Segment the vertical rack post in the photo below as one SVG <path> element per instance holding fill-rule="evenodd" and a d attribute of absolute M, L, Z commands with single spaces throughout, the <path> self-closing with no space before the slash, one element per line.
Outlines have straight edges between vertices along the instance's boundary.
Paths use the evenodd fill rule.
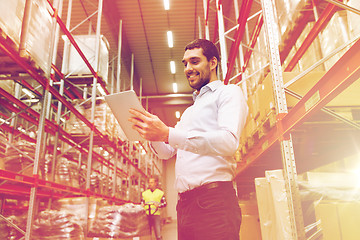
<path fill-rule="evenodd" d="M 32 229 L 32 224 L 35 212 L 37 208 L 36 206 L 37 202 L 37 197 L 36 199 L 38 187 L 38 181 L 37 183 L 38 178 L 40 158 L 42 154 L 43 144 L 45 132 L 44 130 L 45 124 L 46 109 L 45 104 L 47 103 L 48 93 L 48 89 L 46 88 L 43 95 L 41 112 L 39 121 L 39 125 L 37 133 L 37 138 L 36 143 L 34 163 L 33 170 L 33 175 L 35 180 L 33 186 L 32 186 L 30 191 L 29 206 L 28 212 L 26 229 L 25 240 L 29 240 L 31 239 Z"/>
<path fill-rule="evenodd" d="M 96 101 L 97 85 L 97 77 L 98 76 L 93 76 L 92 94 L 91 119 L 90 121 L 92 125 L 90 132 L 89 145 L 89 149 L 87 165 L 86 186 L 86 191 L 90 191 L 91 172 L 92 162 L 93 151 L 94 139 L 94 132 L 95 124 L 94 126 Z M 103 4 L 103 0 L 99 0 L 98 4 L 97 23 L 96 31 L 95 52 L 95 63 L 94 70 L 96 74 L 97 75 L 98 70 L 99 68 L 99 61 L 100 39 L 100 34 L 101 20 Z M 89 214 L 89 206 L 90 200 L 87 196 L 86 201 L 87 206 L 86 216 L 90 215 Z M 86 232 L 86 235 L 88 231 L 88 227 L 86 222 L 85 234 Z"/>
<path fill-rule="evenodd" d="M 15 83 L 15 87 L 14 96 L 15 98 L 20 99 L 21 95 L 21 91 L 22 87 L 19 83 Z M 11 120 L 10 125 L 12 128 L 16 128 L 17 122 L 17 118 L 16 113 L 12 112 L 11 115 L 12 119 Z M 11 131 L 8 136 L 9 143 L 13 143 L 14 137 L 14 135 Z M 7 144 L 6 148 L 10 147 Z"/>
<path fill-rule="evenodd" d="M 117 186 L 117 170 L 119 154 L 116 148 L 115 152 L 114 161 L 113 179 L 112 186 L 112 196 L 114 200 L 116 198 L 117 188 L 116 190 Z"/>
<path fill-rule="evenodd" d="M 116 86 L 116 92 L 120 92 L 121 90 L 121 81 L 120 77 L 121 71 L 121 56 L 122 38 L 122 20 L 120 20 L 119 23 L 119 28 L 118 45 L 118 49 L 117 66 L 117 76 L 116 81 L 117 79 Z"/>
<path fill-rule="evenodd" d="M 57 159 L 57 153 L 59 141 L 59 131 L 56 131 L 54 141 L 53 153 L 52 160 L 51 165 L 52 163 L 51 181 L 55 182 L 55 174 Z M 53 51 L 52 56 L 52 64 L 56 65 L 56 54 L 58 47 L 60 28 L 58 24 L 56 24 L 56 20 L 54 20 L 55 22 L 55 39 Z M 58 127 L 59 129 L 60 127 L 60 123 L 62 106 L 62 102 L 58 101 L 56 118 L 55 120 Z M 59 0 L 55 6 L 57 10 L 58 8 L 58 13 L 60 17 L 62 12 L 63 0 Z M 61 78 L 60 81 L 59 92 L 61 96 L 63 96 L 64 90 L 64 79 Z M 50 199 L 49 202 L 49 207 L 50 209 L 52 203 L 52 199 Z M 51 73 L 54 74 L 54 70 L 52 68 Z"/>
<path fill-rule="evenodd" d="M 210 40 L 210 35 L 209 30 L 208 19 L 209 5 L 209 1 L 207 0 L 203 0 L 204 16 L 205 33 L 205 38 L 208 40 Z"/>
<path fill-rule="evenodd" d="M 41 161 L 44 162 L 45 153 L 46 149 L 44 143 L 46 139 L 45 124 L 46 119 L 49 115 L 51 100 L 51 95 L 48 88 L 50 81 L 48 80 L 46 87 L 45 86 L 41 106 L 42 104 L 39 120 L 39 124 L 37 132 L 37 138 L 36 142 L 34 162 L 33 167 L 33 175 L 34 179 L 35 179 L 30 191 L 29 203 L 27 221 L 26 227 L 25 240 L 30 240 L 32 237 L 32 229 L 35 212 L 39 211 L 38 210 L 39 199 L 37 198 L 38 184 L 40 165 L 39 167 Z M 31 14 L 32 1 L 27 0 L 24 18 L 21 35 L 22 37 L 20 51 L 26 51 L 26 37 L 29 25 Z M 49 59 L 47 59 L 48 62 L 52 62 L 52 56 L 54 52 L 56 31 L 56 21 L 57 20 L 53 19 L 53 26 L 51 30 L 50 40 L 50 46 L 48 46 L 50 53 Z M 46 78 L 50 79 L 49 73 L 47 74 Z M 59 1 L 55 1 L 56 4 L 59 5 Z M 51 68 L 51 64 L 49 64 L 49 68 Z M 46 72 L 50 73 L 50 71 Z"/>
<path fill-rule="evenodd" d="M 219 41 L 220 45 L 221 61 L 221 69 L 223 81 L 225 79 L 227 71 L 227 51 L 225 37 L 224 17 L 223 16 L 222 4 L 220 0 L 216 0 L 216 5 L 218 16 L 218 25 Z"/>
<path fill-rule="evenodd" d="M 297 239 L 301 240 L 305 239 L 304 227 L 301 204 L 297 182 L 297 176 L 291 134 L 287 136 L 283 136 L 280 141 L 282 156 L 286 193 L 289 210 L 291 229 L 291 239 Z M 281 118 L 287 114 L 287 105 L 285 95 L 279 51 L 278 46 L 278 40 L 276 37 L 275 18 L 274 14 L 275 10 L 271 0 L 261 0 L 267 39 L 267 45 L 270 62 L 270 66 L 273 83 L 273 88 L 275 100 L 275 106 L 278 120 L 277 124 L 281 129 Z"/>
<path fill-rule="evenodd" d="M 130 90 L 134 90 L 133 84 L 134 80 L 134 55 L 132 52 L 131 59 L 131 69 L 130 84 Z"/>

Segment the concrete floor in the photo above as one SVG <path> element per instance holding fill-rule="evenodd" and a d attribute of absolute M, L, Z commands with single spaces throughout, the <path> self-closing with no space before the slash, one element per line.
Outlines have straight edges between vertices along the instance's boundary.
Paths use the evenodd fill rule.
<path fill-rule="evenodd" d="M 176 220 L 174 220 L 169 223 L 163 225 L 162 228 L 162 232 L 163 240 L 177 240 L 177 225 Z M 132 240 L 156 240 L 155 236 L 153 235 L 152 239 L 150 236 L 143 236 L 139 238 L 135 238 Z"/>

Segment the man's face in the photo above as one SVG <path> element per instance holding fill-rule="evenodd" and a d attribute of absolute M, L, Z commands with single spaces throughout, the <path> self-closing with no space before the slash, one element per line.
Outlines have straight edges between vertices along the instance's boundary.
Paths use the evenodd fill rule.
<path fill-rule="evenodd" d="M 194 89 L 198 90 L 198 91 L 204 86 L 210 82 L 210 63 L 205 56 L 204 56 L 201 48 L 193 48 L 195 49 L 186 50 L 182 61 L 184 65 L 184 72 L 188 80 L 190 86 Z"/>
<path fill-rule="evenodd" d="M 155 179 L 149 179 L 148 184 L 149 184 L 149 188 L 152 190 L 155 190 L 156 188 L 156 183 Z"/>

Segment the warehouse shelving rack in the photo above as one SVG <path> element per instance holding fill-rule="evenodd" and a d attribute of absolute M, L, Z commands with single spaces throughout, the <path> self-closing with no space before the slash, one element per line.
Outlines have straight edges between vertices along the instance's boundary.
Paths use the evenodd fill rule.
<path fill-rule="evenodd" d="M 263 136 L 258 138 L 257 142 L 245 152 L 241 156 L 237 169 L 237 182 L 239 194 L 245 194 L 255 190 L 253 178 L 263 176 L 265 170 L 282 168 L 284 173 L 288 203 L 290 211 L 291 233 L 292 239 L 305 239 L 305 233 L 297 177 L 295 158 L 292 139 L 292 131 L 300 127 L 303 123 L 320 110 L 339 120 L 352 128 L 359 130 L 359 124 L 345 118 L 324 106 L 342 92 L 360 77 L 359 54 L 360 42 L 359 37 L 353 39 L 316 63 L 286 84 L 283 83 L 282 71 L 292 71 L 292 70 L 318 35 L 326 26 L 334 14 L 342 8 L 360 14 L 359 10 L 350 7 L 340 1 L 335 0 L 317 1 L 308 1 L 304 7 L 304 11 L 296 20 L 292 29 L 282 41 L 286 43 L 280 49 L 276 37 L 275 9 L 271 0 L 262 0 L 260 9 L 254 13 L 252 0 L 244 0 L 239 11 L 236 0 L 234 3 L 235 14 L 229 13 L 230 17 L 224 17 L 222 2 L 218 0 L 212 1 L 204 1 L 204 23 L 206 39 L 210 39 L 209 25 L 210 25 L 209 9 L 213 9 L 216 15 L 214 23 L 213 40 L 220 45 L 222 76 L 225 83 L 246 84 L 247 79 L 244 75 L 255 46 L 260 33 L 261 28 L 265 28 L 266 34 L 268 58 L 270 63 L 261 69 L 271 73 L 276 106 L 276 124 Z M 311 71 L 341 50 L 347 47 L 347 51 L 303 97 L 288 89 L 290 85 Z M 324 9 L 320 16 L 315 16 L 315 23 L 306 38 L 286 66 L 282 66 L 291 49 L 309 21 L 314 17 L 314 12 L 321 3 Z M 288 111 L 285 97 L 285 93 L 298 98 L 299 102 Z M 282 156 L 282 164 L 272 161 L 273 156 Z M 245 33 L 246 44 L 241 42 Z M 230 24 L 224 24 L 224 20 L 229 20 Z M 249 16 L 252 10 L 254 15 Z M 228 27 L 233 23 L 237 25 Z M 227 46 L 230 41 L 231 47 Z"/>
<path fill-rule="evenodd" d="M 7 196 L 29 197 L 27 228 L 25 234 L 25 239 L 31 239 L 31 228 L 35 212 L 40 198 L 48 200 L 65 197 L 80 196 L 101 198 L 113 203 L 120 203 L 130 202 L 129 197 L 117 197 L 117 186 L 122 184 L 116 182 L 120 175 L 126 179 L 131 187 L 134 174 L 138 175 L 137 181 L 140 187 L 141 179 L 145 179 L 156 171 L 160 174 L 161 170 L 156 164 L 155 156 L 141 143 L 130 143 L 124 142 L 119 139 L 111 140 L 94 126 L 94 111 L 98 82 L 106 94 L 109 93 L 103 80 L 97 75 L 96 66 L 94 69 L 80 49 L 69 30 L 71 13 L 71 5 L 69 8 L 67 25 L 64 24 L 61 18 L 62 6 L 62 0 L 52 2 L 48 1 L 53 19 L 53 55 L 51 75 L 48 76 L 38 69 L 20 52 L 6 36 L 0 37 L 0 47 L 7 59 L 15 64 L 22 74 L 26 73 L 26 77 L 18 77 L 17 82 L 27 88 L 39 97 L 43 99 L 41 113 L 34 110 L 18 98 L 13 96 L 6 91 L 0 88 L 0 93 L 7 101 L 1 100 L 3 106 L 15 114 L 11 117 L 1 113 L 2 118 L 6 119 L 0 126 L 5 132 L 9 132 L 13 136 L 19 137 L 29 142 L 36 143 L 36 149 L 33 167 L 33 175 L 29 176 L 5 170 L 0 170 L 0 177 L 3 181 L 0 185 L 3 194 Z M 60 28 L 78 52 L 93 75 L 92 102 L 92 116 L 90 121 L 78 111 L 67 99 L 83 98 L 77 91 L 71 91 L 75 86 L 68 82 L 70 89 L 64 88 L 66 80 L 64 76 L 56 66 L 56 54 Z M 77 161 L 66 151 L 62 150 L 59 141 L 69 145 L 70 149 L 74 149 L 81 155 L 88 156 L 86 184 L 85 189 L 60 184 L 42 179 L 38 174 L 39 164 L 44 144 L 48 152 L 53 152 L 54 159 L 63 155 L 73 161 Z M 60 120 L 66 113 L 62 110 L 63 106 L 90 128 L 90 136 L 85 138 L 89 143 L 85 143 L 84 139 L 80 142 L 62 128 Z M 113 179 L 112 193 L 100 193 L 90 190 L 90 175 L 92 171 L 102 174 L 102 171 L 91 168 L 93 160 L 99 162 L 101 166 L 105 166 L 107 171 L 106 177 L 108 185 Z M 5 124 L 15 118 L 21 118 L 37 127 L 37 139 L 24 134 L 13 125 Z M 95 152 L 93 148 L 96 141 L 101 141 L 105 148 L 112 156 L 107 158 Z M 97 12 L 98 16 L 96 32 L 98 49 L 101 21 L 102 1 L 100 0 Z M 26 0 L 24 27 L 29 19 L 31 0 Z M 45 134 L 55 135 L 54 146 L 46 145 Z M 57 112 L 55 121 L 48 118 L 46 110 L 51 107 Z M 142 150 L 151 161 L 151 169 L 147 164 L 143 167 Z M 44 90 L 43 95 L 39 89 L 28 82 L 29 78 L 34 80 Z M 50 99 L 53 95 L 59 105 L 55 106 Z M 10 143 L 5 142 L 9 147 L 17 148 Z M 22 31 L 27 31 L 25 26 Z M 121 86 L 118 81 L 117 86 Z"/>

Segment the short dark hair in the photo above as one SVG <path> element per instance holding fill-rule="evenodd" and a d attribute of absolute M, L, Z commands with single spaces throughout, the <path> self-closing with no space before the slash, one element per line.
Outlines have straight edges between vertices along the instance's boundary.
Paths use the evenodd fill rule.
<path fill-rule="evenodd" d="M 196 48 L 200 48 L 203 50 L 203 54 L 207 59 L 209 61 L 214 57 L 216 57 L 218 63 L 217 66 L 218 66 L 220 62 L 220 58 L 218 50 L 216 46 L 210 41 L 206 39 L 196 39 L 189 43 L 185 46 L 185 51 L 188 50 L 190 50 Z M 216 70 L 217 72 L 217 68 L 216 66 Z"/>

